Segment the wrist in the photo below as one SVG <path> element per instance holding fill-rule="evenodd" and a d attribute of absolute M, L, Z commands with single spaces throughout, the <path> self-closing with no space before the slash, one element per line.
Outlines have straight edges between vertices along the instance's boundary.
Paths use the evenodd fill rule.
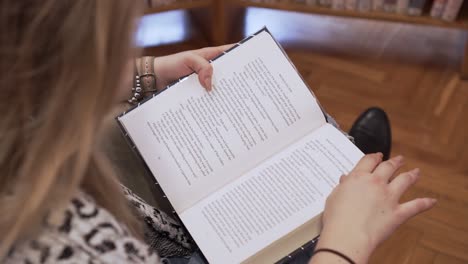
<path fill-rule="evenodd" d="M 158 84 L 159 76 L 157 76 L 155 67 L 156 63 L 155 64 L 156 57 L 152 56 L 144 56 L 136 59 L 137 82 L 141 87 L 141 91 L 142 89 L 141 96 L 146 97 L 150 96 L 154 93 L 159 91 Z"/>
<path fill-rule="evenodd" d="M 356 262 L 346 255 L 336 250 L 328 248 L 316 248 L 312 254 L 312 258 L 310 262 L 310 264 L 318 264 L 322 263 L 333 264 L 335 263 L 340 264 L 346 263 L 351 264 L 357 264 Z M 324 254 L 319 254 L 321 253 L 326 253 Z"/>
<path fill-rule="evenodd" d="M 319 242 L 316 248 L 318 249 L 323 248 L 327 248 L 335 250 L 340 252 L 347 256 L 357 263 L 367 263 L 368 260 L 374 248 L 368 237 L 361 232 L 357 232 L 351 227 L 341 230 L 335 228 L 331 228 L 324 227 L 320 236 Z M 326 253 L 321 253 L 316 256 L 328 254 Z"/>
<path fill-rule="evenodd" d="M 163 80 L 162 76 L 167 76 L 165 72 L 164 74 L 164 67 L 162 67 L 160 66 L 164 64 L 161 62 L 162 57 L 155 57 L 153 64 L 154 71 L 156 78 L 156 88 L 158 92 L 164 89 L 168 84 Z"/>

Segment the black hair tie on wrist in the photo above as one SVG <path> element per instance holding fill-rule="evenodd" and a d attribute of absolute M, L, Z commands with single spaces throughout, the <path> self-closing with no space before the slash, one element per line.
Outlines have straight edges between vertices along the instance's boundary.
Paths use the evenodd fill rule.
<path fill-rule="evenodd" d="M 328 252 L 336 255 L 342 258 L 351 264 L 356 264 L 352 259 L 340 252 L 332 249 L 326 248 L 319 248 L 321 249 L 317 249 L 312 253 L 312 257 L 318 253 L 321 252 Z"/>

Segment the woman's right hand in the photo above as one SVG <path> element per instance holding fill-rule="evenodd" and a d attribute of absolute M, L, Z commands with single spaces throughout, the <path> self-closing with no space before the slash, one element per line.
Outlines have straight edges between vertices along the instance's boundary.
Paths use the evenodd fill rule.
<path fill-rule="evenodd" d="M 366 263 L 372 251 L 393 232 L 397 227 L 410 218 L 433 207 L 436 203 L 436 199 L 426 198 L 419 198 L 400 204 L 399 199 L 406 190 L 416 182 L 419 177 L 419 169 L 404 172 L 393 178 L 397 170 L 403 165 L 403 156 L 398 156 L 382 163 L 382 153 L 377 153 L 364 156 L 349 174 L 340 178 L 340 183 L 333 191 L 327 200 L 323 217 L 323 230 L 317 248 L 328 248 L 336 250 L 346 255 L 358 263 Z M 329 253 L 322 252 L 313 257 L 311 263 L 340 263 L 340 258 Z"/>

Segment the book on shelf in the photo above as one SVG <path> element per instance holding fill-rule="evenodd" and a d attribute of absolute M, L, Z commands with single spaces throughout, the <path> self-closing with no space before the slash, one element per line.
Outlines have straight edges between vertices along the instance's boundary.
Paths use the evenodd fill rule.
<path fill-rule="evenodd" d="M 384 0 L 372 0 L 372 10 L 375 11 L 383 11 L 383 8 Z"/>
<path fill-rule="evenodd" d="M 332 8 L 338 10 L 343 10 L 345 7 L 345 0 L 332 0 Z"/>
<path fill-rule="evenodd" d="M 321 6 L 330 7 L 332 2 L 332 0 L 318 0 L 318 1 Z"/>
<path fill-rule="evenodd" d="M 434 0 L 434 1 L 431 8 L 430 12 L 430 16 L 434 18 L 441 18 L 443 12 L 446 4 L 447 0 Z"/>
<path fill-rule="evenodd" d="M 361 12 L 367 12 L 371 11 L 372 5 L 372 0 L 358 0 L 357 6 L 358 4 L 357 10 Z"/>
<path fill-rule="evenodd" d="M 408 15 L 415 16 L 421 16 L 425 5 L 426 4 L 426 0 L 409 0 L 408 7 L 408 12 L 407 10 Z"/>
<path fill-rule="evenodd" d="M 399 14 L 407 14 L 408 12 L 409 4 L 409 0 L 397 0 L 396 5 L 396 13 Z"/>
<path fill-rule="evenodd" d="M 383 11 L 391 13 L 395 12 L 396 6 L 396 1 L 398 0 L 384 0 L 383 7 Z"/>
<path fill-rule="evenodd" d="M 209 93 L 200 85 L 196 74 L 192 74 L 116 118 L 125 136 L 137 154 L 143 159 L 154 178 L 155 184 L 161 188 L 177 215 L 204 257 L 211 263 L 272 263 L 278 261 L 318 236 L 321 229 L 320 215 L 324 208 L 326 198 L 337 184 L 341 175 L 349 173 L 363 154 L 343 133 L 328 123 L 317 100 L 283 50 L 266 28 L 239 43 L 213 60 L 213 90 Z"/>
<path fill-rule="evenodd" d="M 345 9 L 348 10 L 356 10 L 357 8 L 357 0 L 345 0 Z"/>
<path fill-rule="evenodd" d="M 295 0 L 292 2 L 299 4 L 306 4 L 306 0 Z"/>
<path fill-rule="evenodd" d="M 179 0 L 148 0 L 151 1 L 151 7 L 156 7 L 163 6 L 175 3 L 175 2 Z"/>
<path fill-rule="evenodd" d="M 441 17 L 443 20 L 451 22 L 451 21 L 455 21 L 457 17 L 463 3 L 463 0 L 447 0 L 445 7 L 441 16 Z"/>

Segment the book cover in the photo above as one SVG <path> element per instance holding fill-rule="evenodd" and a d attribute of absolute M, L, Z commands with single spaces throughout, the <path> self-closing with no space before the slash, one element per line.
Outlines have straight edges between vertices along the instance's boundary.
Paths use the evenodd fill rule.
<path fill-rule="evenodd" d="M 455 21 L 457 17 L 463 3 L 463 0 L 447 0 L 444 10 L 441 17 L 443 20 L 451 22 L 451 21 Z"/>

